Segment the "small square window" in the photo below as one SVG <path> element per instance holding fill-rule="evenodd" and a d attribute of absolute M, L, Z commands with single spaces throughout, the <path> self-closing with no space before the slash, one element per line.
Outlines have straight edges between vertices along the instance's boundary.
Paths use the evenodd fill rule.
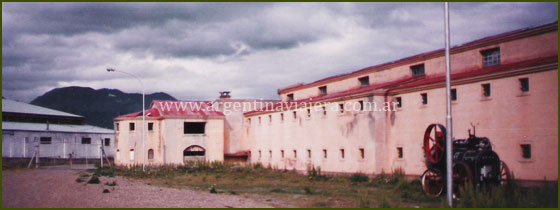
<path fill-rule="evenodd" d="M 294 101 L 294 94 L 287 94 L 287 97 L 288 101 Z"/>
<path fill-rule="evenodd" d="M 308 158 L 311 159 L 312 155 L 311 154 L 311 150 L 309 149 L 307 150 L 308 156 Z"/>
<path fill-rule="evenodd" d="M 205 122 L 184 122 L 184 134 L 204 134 L 205 132 Z"/>
<path fill-rule="evenodd" d="M 369 76 L 364 76 L 366 77 L 362 77 L 358 79 L 360 83 L 360 86 L 364 87 L 365 86 L 369 86 Z"/>
<path fill-rule="evenodd" d="M 148 158 L 149 160 L 153 160 L 154 158 L 154 150 L 153 149 L 149 149 L 148 152 Z"/>
<path fill-rule="evenodd" d="M 520 78 L 519 80 L 520 84 L 520 88 L 522 92 L 529 92 L 529 79 L 527 78 Z"/>
<path fill-rule="evenodd" d="M 129 129 L 130 131 L 134 131 L 135 129 L 135 123 L 129 123 Z"/>
<path fill-rule="evenodd" d="M 284 115 L 285 114 L 281 113 L 280 114 L 281 121 L 285 120 L 284 119 Z"/>
<path fill-rule="evenodd" d="M 284 158 L 284 150 L 281 150 L 281 158 Z"/>
<path fill-rule="evenodd" d="M 52 137 L 40 137 L 40 144 L 52 144 Z"/>
<path fill-rule="evenodd" d="M 402 98 L 400 97 L 396 97 L 395 100 L 396 104 L 397 102 L 396 106 L 399 108 L 403 107 L 402 106 Z"/>
<path fill-rule="evenodd" d="M 490 97 L 491 95 L 491 87 L 489 83 L 485 84 L 483 84 L 481 85 L 482 89 L 482 93 L 484 97 Z"/>
<path fill-rule="evenodd" d="M 91 138 L 87 137 L 83 137 L 81 140 L 81 144 L 91 144 Z"/>
<path fill-rule="evenodd" d="M 451 101 L 457 101 L 457 90 L 455 89 L 451 89 L 450 93 L 451 91 Z"/>
<path fill-rule="evenodd" d="M 339 104 L 339 109 L 340 113 L 344 113 L 344 104 Z"/>
<path fill-rule="evenodd" d="M 153 123 L 151 122 L 149 123 L 148 124 L 148 131 L 152 131 L 153 129 Z"/>
<path fill-rule="evenodd" d="M 344 149 L 340 149 L 341 158 L 344 159 L 345 157 L 345 153 Z"/>
<path fill-rule="evenodd" d="M 323 155 L 324 159 L 327 159 L 327 150 L 325 149 L 323 149 Z"/>
<path fill-rule="evenodd" d="M 323 115 L 326 116 L 327 115 L 327 111 L 325 106 L 322 107 Z"/>
<path fill-rule="evenodd" d="M 110 146 L 110 138 L 105 138 L 104 141 L 104 145 L 106 146 Z"/>
<path fill-rule="evenodd" d="M 116 123 L 115 126 L 116 131 L 119 131 L 119 123 Z"/>
<path fill-rule="evenodd" d="M 410 68 L 412 72 L 412 76 L 420 76 L 425 74 L 425 69 L 424 64 L 418 64 L 420 65 L 411 66 Z"/>
<path fill-rule="evenodd" d="M 404 158 L 403 157 L 403 148 L 401 147 L 397 147 L 397 157 L 400 159 Z"/>
<path fill-rule="evenodd" d="M 493 49 L 492 49 L 481 51 L 482 57 L 483 67 L 498 65 L 500 64 L 500 50 L 499 48 L 495 48 Z"/>
<path fill-rule="evenodd" d="M 428 97 L 427 93 L 422 93 L 421 95 L 422 103 L 423 105 L 427 105 L 428 103 Z"/>
<path fill-rule="evenodd" d="M 305 110 L 307 111 L 307 117 L 310 118 L 311 116 L 311 110 L 309 109 Z"/>
<path fill-rule="evenodd" d="M 296 119 L 297 119 L 297 112 L 295 111 L 293 111 L 293 118 Z"/>
<path fill-rule="evenodd" d="M 365 157 L 365 152 L 363 148 L 360 148 L 359 150 L 361 159 L 364 159 Z"/>
<path fill-rule="evenodd" d="M 322 86 L 318 88 L 319 90 L 320 95 L 326 95 L 327 93 L 327 86 Z"/>
<path fill-rule="evenodd" d="M 532 156 L 531 151 L 531 144 L 521 144 L 522 156 L 525 159 L 531 159 Z"/>
<path fill-rule="evenodd" d="M 297 158 L 297 150 L 293 150 L 294 158 Z"/>

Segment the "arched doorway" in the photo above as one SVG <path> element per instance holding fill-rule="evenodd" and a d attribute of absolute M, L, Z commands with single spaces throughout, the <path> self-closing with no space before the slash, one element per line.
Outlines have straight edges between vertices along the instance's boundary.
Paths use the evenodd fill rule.
<path fill-rule="evenodd" d="M 183 152 L 183 160 L 184 162 L 191 161 L 204 161 L 206 160 L 205 155 L 205 149 L 200 146 L 194 145 L 186 148 Z"/>

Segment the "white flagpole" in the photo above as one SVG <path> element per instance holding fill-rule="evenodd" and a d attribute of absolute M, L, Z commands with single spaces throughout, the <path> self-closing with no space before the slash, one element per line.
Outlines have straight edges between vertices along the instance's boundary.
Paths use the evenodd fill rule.
<path fill-rule="evenodd" d="M 451 87 L 450 68 L 450 49 L 449 45 L 450 41 L 449 15 L 449 3 L 445 1 L 444 5 L 445 21 L 445 53 L 446 75 L 446 104 L 447 108 L 446 123 L 447 130 L 446 135 L 446 169 L 447 193 L 448 203 L 450 207 L 453 207 L 453 203 L 452 172 L 452 143 L 453 131 L 452 120 L 451 101 L 450 97 L 451 93 L 450 85 Z"/>

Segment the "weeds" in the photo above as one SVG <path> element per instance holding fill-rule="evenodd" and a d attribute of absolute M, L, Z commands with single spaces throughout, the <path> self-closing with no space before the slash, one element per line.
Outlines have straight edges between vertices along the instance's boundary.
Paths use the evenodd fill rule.
<path fill-rule="evenodd" d="M 351 176 L 351 182 L 354 183 L 363 182 L 367 182 L 369 181 L 369 177 L 366 175 L 360 173 L 356 173 Z"/>
<path fill-rule="evenodd" d="M 97 177 L 99 176 L 93 175 L 89 181 L 86 183 L 91 184 L 99 184 L 100 182 L 99 178 Z"/>

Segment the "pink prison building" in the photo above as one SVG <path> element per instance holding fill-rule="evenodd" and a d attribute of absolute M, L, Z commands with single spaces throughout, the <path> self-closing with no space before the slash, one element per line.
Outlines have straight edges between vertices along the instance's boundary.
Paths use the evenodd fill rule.
<path fill-rule="evenodd" d="M 445 124 L 445 59 L 443 50 L 437 50 L 366 68 L 346 74 L 330 77 L 306 84 L 299 84 L 278 90 L 280 102 L 323 102 L 320 106 L 295 109 L 285 108 L 281 110 L 255 110 L 228 117 L 219 111 L 207 117 L 191 113 L 174 116 L 158 113 L 160 123 L 153 125 L 164 131 L 147 140 L 169 142 L 173 148 L 166 146 L 167 156 L 158 156 L 153 158 L 154 163 L 180 163 L 185 159 L 186 149 L 195 146 L 207 156 L 198 157 L 205 160 L 223 160 L 237 153 L 251 163 L 262 163 L 276 168 L 305 171 L 309 166 L 320 167 L 323 172 L 352 173 L 358 172 L 370 174 L 387 173 L 399 168 L 409 175 L 421 175 L 426 168 L 422 144 L 424 132 L 427 126 L 434 123 Z M 476 135 L 490 138 L 494 149 L 519 180 L 556 180 L 558 176 L 558 44 L 557 22 L 532 28 L 518 30 L 481 39 L 451 48 L 452 99 L 454 138 L 467 138 L 471 123 L 476 125 Z M 130 139 L 131 132 L 122 133 L 122 125 L 134 120 L 141 124 L 141 113 L 115 119 L 121 126 L 121 131 L 117 131 L 117 163 L 129 163 L 133 157 L 122 158 L 118 151 L 130 151 L 131 143 L 123 143 L 123 139 Z M 206 132 L 198 136 L 181 132 L 191 122 L 206 122 Z M 377 111 L 362 107 L 373 102 L 381 109 L 386 104 L 391 104 L 394 109 Z M 158 143 L 150 142 L 151 148 L 158 148 Z M 172 161 L 162 162 L 164 158 Z"/>

